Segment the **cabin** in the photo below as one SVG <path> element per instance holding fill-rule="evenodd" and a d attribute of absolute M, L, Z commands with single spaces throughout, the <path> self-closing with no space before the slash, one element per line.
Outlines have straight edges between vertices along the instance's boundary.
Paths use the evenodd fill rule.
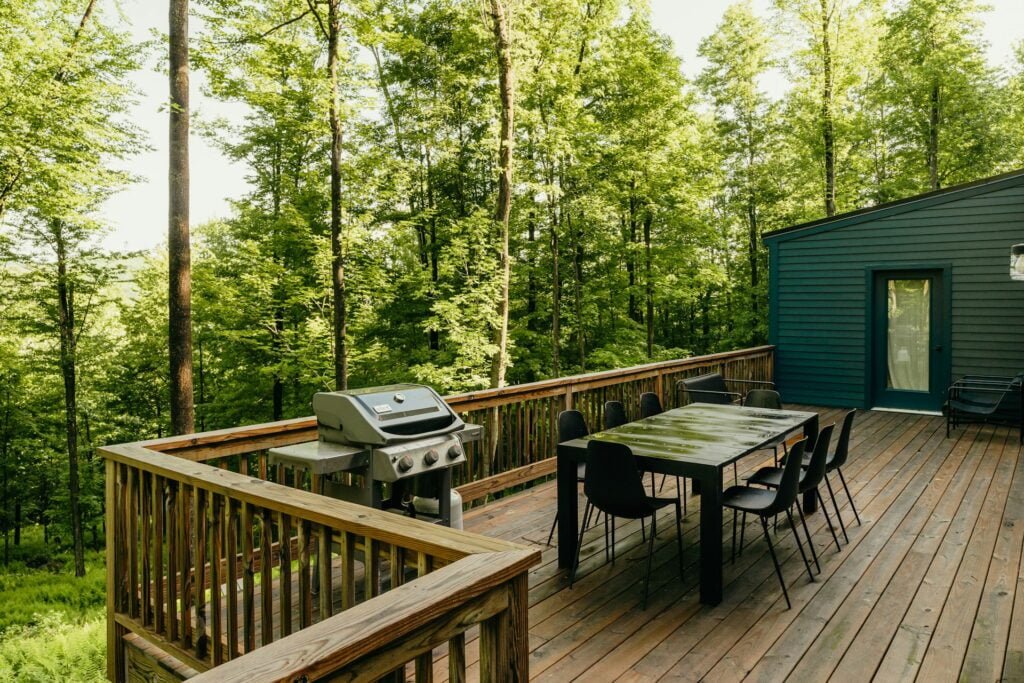
<path fill-rule="evenodd" d="M 1024 241 L 1024 169 L 990 178 L 771 232 L 763 236 L 770 253 L 770 342 L 776 346 L 777 385 L 786 401 L 819 405 L 940 411 L 950 381 L 967 374 L 1014 375 L 1024 370 L 1024 283 L 1011 279 L 1008 267 L 1012 246 Z"/>

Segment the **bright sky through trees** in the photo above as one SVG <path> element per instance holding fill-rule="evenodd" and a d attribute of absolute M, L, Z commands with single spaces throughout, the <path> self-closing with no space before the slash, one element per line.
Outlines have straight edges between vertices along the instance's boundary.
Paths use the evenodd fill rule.
<path fill-rule="evenodd" d="M 151 65 L 151 69 L 137 73 L 136 83 L 142 93 L 134 119 L 147 133 L 152 150 L 138 155 L 128 169 L 142 179 L 107 202 L 104 213 L 112 228 L 105 245 L 114 249 L 146 249 L 164 242 L 166 238 L 167 186 L 166 180 L 167 127 L 163 104 L 166 98 L 166 77 Z M 245 194 L 244 168 L 229 161 L 205 139 L 192 132 L 192 225 L 229 214 L 228 200 Z M 696 53 L 700 40 L 713 32 L 730 0 L 650 0 L 655 27 L 672 39 L 677 53 L 682 59 L 687 77 L 692 79 L 704 65 Z M 1024 3 L 1020 0 L 988 0 L 992 10 L 985 17 L 985 36 L 989 43 L 989 62 L 996 66 L 1005 66 L 1011 61 L 1013 44 L 1024 39 Z M 125 13 L 138 40 L 147 39 L 153 29 L 166 33 L 167 9 L 164 0 L 125 0 Z M 234 120 L 245 112 L 241 105 L 227 105 L 202 96 L 198 89 L 199 75 L 193 81 L 193 107 L 198 121 L 221 116 Z M 780 95 L 786 84 L 780 74 L 764 83 L 773 96 Z M 771 13 L 771 0 L 754 0 L 753 7 L 763 17 Z"/>

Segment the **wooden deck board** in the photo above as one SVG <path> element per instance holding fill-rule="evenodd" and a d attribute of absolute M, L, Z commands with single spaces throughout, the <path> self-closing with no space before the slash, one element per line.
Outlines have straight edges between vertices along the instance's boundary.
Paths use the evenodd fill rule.
<path fill-rule="evenodd" d="M 1024 543 L 1024 472 L 1015 432 L 993 427 L 961 429 L 946 440 L 942 418 L 869 411 L 858 416 L 851 443 L 851 461 L 844 470 L 865 524 L 858 527 L 841 493 L 840 503 L 851 541 L 838 554 L 820 513 L 809 518 L 823 573 L 810 584 L 788 528 L 780 524 L 777 539 L 794 608 L 787 610 L 757 526 L 748 525 L 748 547 L 733 566 L 728 563 L 731 516 L 725 515 L 725 601 L 714 609 L 699 605 L 696 577 L 696 530 L 700 498 L 691 496 L 684 532 L 685 578 L 678 579 L 671 511 L 660 518 L 648 608 L 641 609 L 644 547 L 637 522 L 618 523 L 616 565 L 604 563 L 602 531 L 588 531 L 578 580 L 571 591 L 553 548 L 545 548 L 542 562 L 530 575 L 531 679 L 540 681 L 601 680 L 828 680 L 910 680 L 956 680 L 960 675 L 987 680 L 1024 674 L 1024 593 L 1021 572 Z M 555 508 L 555 487 L 550 483 L 467 512 L 466 530 L 544 546 Z M 469 679 L 478 671 L 478 641 L 471 632 L 465 645 Z M 448 670 L 444 651 L 436 652 L 434 680 L 443 680 Z M 747 471 L 765 462 L 763 457 L 751 457 L 740 468 Z M 840 418 L 841 411 L 821 409 L 824 423 Z M 675 487 L 670 478 L 663 495 Z"/>

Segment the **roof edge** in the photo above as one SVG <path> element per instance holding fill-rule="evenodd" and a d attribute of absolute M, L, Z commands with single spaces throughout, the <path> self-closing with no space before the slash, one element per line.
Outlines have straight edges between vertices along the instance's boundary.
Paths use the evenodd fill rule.
<path fill-rule="evenodd" d="M 775 230 L 764 234 L 761 239 L 767 240 L 780 238 L 798 232 L 815 228 L 824 228 L 832 223 L 851 225 L 865 220 L 872 214 L 885 211 L 900 213 L 894 209 L 913 210 L 916 203 L 948 197 L 952 199 L 954 195 L 968 191 L 980 189 L 1017 179 L 1024 181 L 1024 167 L 993 176 L 932 191 L 828 217 L 822 218 Z"/>

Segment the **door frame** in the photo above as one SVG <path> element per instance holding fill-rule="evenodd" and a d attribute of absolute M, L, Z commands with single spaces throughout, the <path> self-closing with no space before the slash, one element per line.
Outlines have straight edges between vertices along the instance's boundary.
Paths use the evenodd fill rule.
<path fill-rule="evenodd" d="M 936 276 L 941 288 L 939 305 L 933 307 L 938 313 L 939 320 L 932 319 L 932 331 L 942 349 L 936 368 L 930 372 L 930 383 L 934 378 L 939 384 L 932 393 L 936 405 L 920 408 L 906 407 L 907 410 L 941 410 L 943 401 L 939 397 L 939 392 L 944 390 L 951 383 L 952 366 L 952 264 L 948 262 L 925 262 L 919 263 L 874 264 L 865 267 L 865 394 L 867 408 L 874 408 L 877 400 L 876 381 L 880 361 L 876 356 L 876 337 L 880 332 L 875 303 L 878 295 L 876 284 L 880 275 L 904 276 L 908 279 Z"/>

